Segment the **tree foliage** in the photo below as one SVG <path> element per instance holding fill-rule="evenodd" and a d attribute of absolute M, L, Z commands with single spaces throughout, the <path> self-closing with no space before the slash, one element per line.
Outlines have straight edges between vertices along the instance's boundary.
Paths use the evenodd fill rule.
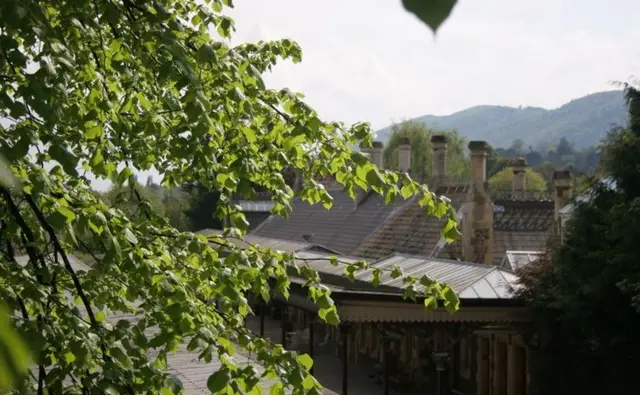
<path fill-rule="evenodd" d="M 366 122 L 347 127 L 337 122 L 326 122 L 293 91 L 268 89 L 260 77 L 281 59 L 301 60 L 301 48 L 291 40 L 249 43 L 230 48 L 226 40 L 234 31 L 234 22 L 222 13 L 231 0 L 192 1 L 160 0 L 149 2 L 99 0 L 6 0 L 0 3 L 0 115 L 10 121 L 0 127 L 1 150 L 9 165 L 2 167 L 0 217 L 2 254 L 0 260 L 0 299 L 9 306 L 12 324 L 30 346 L 35 366 L 32 374 L 17 378 L 26 393 L 180 393 L 181 383 L 167 374 L 167 355 L 184 342 L 204 360 L 221 359 L 222 367 L 209 378 L 211 392 L 256 393 L 257 371 L 235 364 L 230 340 L 253 352 L 267 372 L 298 393 L 319 393 L 320 385 L 309 377 L 308 368 L 293 354 L 248 333 L 243 317 L 252 313 L 245 296 L 248 292 L 268 300 L 274 294 L 288 295 L 287 266 L 295 264 L 293 255 L 254 246 L 242 252 L 229 240 L 242 237 L 247 224 L 242 213 L 230 203 L 230 196 L 250 194 L 256 187 L 272 192 L 275 213 L 286 215 L 294 194 L 281 173 L 286 168 L 296 168 L 302 176 L 299 198 L 331 208 L 332 198 L 316 180 L 333 175 L 353 197 L 357 188 L 369 188 L 391 201 L 398 195 L 417 195 L 427 214 L 449 216 L 445 235 L 449 240 L 457 234 L 452 207 L 407 176 L 376 168 L 349 146 L 372 143 L 371 130 Z M 121 198 L 125 208 L 112 207 L 90 189 L 89 176 L 112 181 L 116 190 L 135 183 L 135 173 L 153 167 L 159 172 L 167 189 L 194 182 L 221 195 L 215 214 L 228 224 L 224 235 L 207 237 L 176 230 L 135 187 Z M 306 266 L 297 266 L 322 319 L 337 325 L 339 318 L 328 288 L 320 284 L 318 274 Z M 458 301 L 450 288 L 425 279 L 407 279 L 407 289 L 443 298 L 447 307 L 455 310 Z M 74 270 L 68 254 L 78 248 L 97 260 L 89 272 Z M 139 316 L 138 322 L 109 320 L 114 311 Z M 2 362 L 23 362 L 19 354 L 1 352 Z M 18 350 L 3 334 L 0 350 Z M 16 262 L 23 253 L 29 258 L 25 267 Z M 139 215 L 133 221 L 127 207 L 135 207 Z"/>
<path fill-rule="evenodd" d="M 411 173 L 416 179 L 426 180 L 432 175 L 433 167 L 433 154 L 431 141 L 431 136 L 435 134 L 444 134 L 448 138 L 446 163 L 447 175 L 455 177 L 461 177 L 469 175 L 470 167 L 468 159 L 465 155 L 467 140 L 456 131 L 450 130 L 439 130 L 431 128 L 423 122 L 407 121 L 401 123 L 393 125 L 389 141 L 383 152 L 384 166 L 390 169 L 398 169 L 398 153 L 397 148 L 401 138 L 409 138 L 411 146 Z"/>
<path fill-rule="evenodd" d="M 604 169 L 607 177 L 595 183 L 578 203 L 566 227 L 563 243 L 554 246 L 542 264 L 525 271 L 523 295 L 534 310 L 542 337 L 537 376 L 541 384 L 540 393 L 575 394 L 638 393 L 640 389 L 635 368 L 640 362 L 640 340 L 637 335 L 640 330 L 640 267 L 637 257 L 640 251 L 637 241 L 640 236 L 637 224 L 640 219 L 640 177 L 637 170 L 640 166 L 640 131 L 637 119 L 640 93 L 630 85 L 625 91 L 629 104 L 630 122 L 627 127 L 613 130 L 603 144 Z M 593 381 L 584 378 L 595 377 Z"/>
<path fill-rule="evenodd" d="M 492 176 L 488 181 L 489 187 L 494 190 L 511 190 L 513 182 L 513 167 L 507 167 Z M 538 173 L 529 168 L 527 168 L 525 172 L 525 190 L 532 191 L 543 192 L 547 190 L 547 185 L 545 179 Z"/>

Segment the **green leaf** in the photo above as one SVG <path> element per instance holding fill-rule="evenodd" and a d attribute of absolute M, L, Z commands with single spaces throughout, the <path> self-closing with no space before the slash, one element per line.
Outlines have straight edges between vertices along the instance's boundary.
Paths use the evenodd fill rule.
<path fill-rule="evenodd" d="M 49 147 L 48 152 L 52 159 L 56 160 L 63 168 L 66 173 L 72 176 L 77 176 L 78 174 L 76 168 L 78 160 L 77 157 L 65 148 L 58 144 L 54 144 Z"/>
<path fill-rule="evenodd" d="M 67 207 L 62 206 L 60 207 L 56 210 L 66 218 L 67 223 L 71 223 L 76 217 L 75 213 Z"/>
<path fill-rule="evenodd" d="M 10 323 L 8 310 L 0 303 L 0 389 L 7 389 L 14 386 L 26 371 L 30 363 L 30 358 L 29 351 L 26 344 L 18 334 Z"/>
<path fill-rule="evenodd" d="M 373 278 L 372 281 L 372 285 L 377 286 L 378 286 L 381 284 L 381 280 L 382 272 L 380 269 L 376 268 L 375 267 L 372 271 Z"/>
<path fill-rule="evenodd" d="M 119 362 L 121 366 L 128 370 L 133 367 L 133 362 L 127 354 L 124 348 L 120 342 L 116 340 L 111 346 L 109 351 L 112 357 Z"/>
<path fill-rule="evenodd" d="M 459 234 L 456 221 L 451 218 L 448 218 L 446 223 L 441 232 L 442 234 L 443 239 L 444 237 L 446 243 L 450 243 L 456 240 Z"/>
<path fill-rule="evenodd" d="M 412 13 L 430 28 L 433 32 L 435 34 L 444 21 L 448 18 L 457 2 L 457 0 L 402 0 L 404 8 L 408 11 Z"/>
<path fill-rule="evenodd" d="M 224 369 L 223 370 L 219 370 L 214 373 L 208 377 L 207 382 L 207 387 L 211 393 L 215 394 L 221 391 L 226 388 L 229 383 L 230 379 L 230 375 L 228 370 Z"/>
<path fill-rule="evenodd" d="M 136 245 L 138 242 L 138 240 L 134 233 L 129 229 L 127 227 L 124 231 L 124 235 L 125 237 L 131 244 Z"/>
<path fill-rule="evenodd" d="M 99 311 L 95 313 L 95 320 L 100 323 L 101 322 L 103 322 L 106 318 L 105 312 Z"/>
<path fill-rule="evenodd" d="M 84 133 L 84 137 L 89 140 L 93 140 L 98 138 L 101 137 L 104 131 L 102 127 L 98 125 L 99 126 L 94 126 L 90 128 Z"/>
<path fill-rule="evenodd" d="M 276 382 L 270 389 L 270 395 L 284 395 L 285 393 L 284 387 L 282 383 L 280 382 Z"/>
<path fill-rule="evenodd" d="M 331 306 L 328 308 L 320 308 L 318 312 L 319 317 L 327 323 L 327 324 L 335 326 L 339 324 L 340 322 L 336 307 L 335 306 Z"/>
<path fill-rule="evenodd" d="M 397 279 L 403 276 L 403 272 L 401 268 L 398 266 L 393 265 L 392 271 L 390 275 L 392 279 Z"/>
<path fill-rule="evenodd" d="M 303 354 L 296 357 L 297 361 L 304 367 L 306 371 L 309 371 L 313 365 L 313 361 L 311 357 L 307 354 Z"/>
<path fill-rule="evenodd" d="M 401 194 L 404 199 L 408 199 L 416 193 L 418 192 L 418 188 L 416 184 L 414 183 L 406 183 L 401 189 Z"/>
<path fill-rule="evenodd" d="M 448 286 L 443 288 L 444 307 L 448 312 L 453 313 L 459 309 L 460 301 L 453 289 Z"/>
<path fill-rule="evenodd" d="M 15 177 L 9 166 L 2 155 L 0 155 L 0 186 L 7 187 L 12 187 L 16 185 Z"/>
<path fill-rule="evenodd" d="M 76 360 L 76 356 L 71 352 L 66 352 L 64 355 L 66 363 L 68 364 L 72 363 Z"/>
<path fill-rule="evenodd" d="M 432 295 L 424 299 L 424 305 L 430 310 L 434 310 L 438 308 L 438 302 L 437 297 L 436 297 Z"/>
<path fill-rule="evenodd" d="M 153 105 L 152 105 L 151 101 L 149 101 L 144 93 L 140 92 L 136 93 L 136 97 L 141 106 L 144 110 L 149 110 L 151 109 Z"/>

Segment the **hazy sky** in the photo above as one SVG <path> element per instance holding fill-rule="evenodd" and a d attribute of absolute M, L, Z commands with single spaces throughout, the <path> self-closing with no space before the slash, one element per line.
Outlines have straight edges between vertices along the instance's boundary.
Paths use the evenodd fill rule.
<path fill-rule="evenodd" d="M 302 64 L 282 64 L 266 79 L 271 87 L 286 87 L 305 93 L 308 102 L 327 120 L 341 120 L 347 122 L 370 121 L 375 130 L 397 120 L 427 114 L 442 115 L 480 104 L 556 107 L 574 98 L 598 91 L 612 89 L 610 82 L 628 79 L 631 75 L 640 76 L 640 0 L 460 0 L 451 17 L 434 38 L 428 29 L 402 8 L 400 0 L 234 0 L 236 9 L 231 12 L 237 26 L 235 41 L 248 41 L 293 38 L 302 46 L 304 55 Z"/>

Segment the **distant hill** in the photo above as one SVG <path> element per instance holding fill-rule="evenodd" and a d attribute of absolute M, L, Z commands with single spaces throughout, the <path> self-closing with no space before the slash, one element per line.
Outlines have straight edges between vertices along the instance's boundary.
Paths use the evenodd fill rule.
<path fill-rule="evenodd" d="M 504 106 L 481 105 L 473 107 L 445 116 L 426 115 L 413 119 L 425 122 L 434 127 L 457 129 L 460 133 L 470 140 L 485 140 L 496 147 L 508 147 L 514 139 L 523 139 L 527 145 L 543 142 L 556 142 L 563 136 L 578 148 L 597 144 L 614 125 L 624 125 L 628 119 L 622 91 L 607 91 L 588 95 L 571 101 L 558 108 L 550 110 L 536 107 L 517 108 Z M 388 141 L 391 125 L 376 132 L 380 141 Z"/>

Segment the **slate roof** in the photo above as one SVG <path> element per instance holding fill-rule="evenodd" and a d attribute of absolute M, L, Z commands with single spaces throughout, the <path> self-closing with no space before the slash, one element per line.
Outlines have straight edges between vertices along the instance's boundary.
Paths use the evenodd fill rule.
<path fill-rule="evenodd" d="M 445 259 L 463 259 L 462 238 L 450 244 L 445 244 L 440 234 L 445 222 L 426 215 L 416 202 L 412 201 L 398 210 L 373 234 L 359 245 L 351 254 L 376 259 L 395 253 L 416 254 Z M 493 263 L 499 266 L 507 250 L 538 250 L 544 247 L 552 233 L 553 227 L 553 203 L 549 200 L 527 201 L 514 201 L 500 199 L 500 204 L 494 204 L 494 228 Z M 466 189 L 459 188 L 452 193 L 438 189 L 437 193 L 443 193 L 450 199 L 453 207 L 460 212 L 462 205 L 468 198 Z"/>
<path fill-rule="evenodd" d="M 419 206 L 417 199 L 413 199 L 394 212 L 382 226 L 360 244 L 351 254 L 372 259 L 378 259 L 394 253 L 403 253 L 430 256 L 434 254 L 444 258 L 459 256 L 459 245 L 444 245 L 441 250 L 436 248 L 441 239 L 441 231 L 445 222 L 425 213 L 425 209 Z M 466 191 L 447 195 L 455 209 L 460 208 L 466 197 Z"/>
<path fill-rule="evenodd" d="M 395 204 L 386 205 L 383 197 L 376 194 L 361 194 L 356 203 L 343 191 L 334 190 L 330 192 L 334 200 L 333 207 L 328 211 L 321 204 L 311 205 L 298 199 L 294 201 L 292 211 L 288 218 L 272 215 L 259 226 L 252 231 L 252 235 L 296 241 L 303 241 L 305 235 L 311 236 L 311 242 L 341 253 L 350 253 L 367 237 L 385 222 L 390 215 L 405 202 L 399 197 Z"/>
<path fill-rule="evenodd" d="M 386 206 L 383 199 L 376 195 L 371 195 L 355 203 L 342 191 L 331 191 L 335 205 L 329 212 L 320 205 L 312 206 L 297 200 L 288 219 L 272 216 L 254 230 L 252 234 L 267 237 L 299 241 L 304 240 L 303 235 L 313 235 L 312 242 L 344 254 L 377 260 L 395 253 L 413 254 L 445 259 L 463 260 L 462 239 L 447 245 L 440 235 L 445 222 L 425 214 L 425 210 L 419 206 L 417 200 L 399 201 L 390 206 Z M 493 263 L 499 266 L 508 250 L 539 250 L 544 247 L 552 233 L 554 217 L 552 200 L 545 194 L 534 193 L 512 196 L 511 191 L 491 191 L 494 203 L 494 230 Z M 460 216 L 463 203 L 468 199 L 469 179 L 444 179 L 438 184 L 430 182 L 437 195 L 447 196 Z"/>

